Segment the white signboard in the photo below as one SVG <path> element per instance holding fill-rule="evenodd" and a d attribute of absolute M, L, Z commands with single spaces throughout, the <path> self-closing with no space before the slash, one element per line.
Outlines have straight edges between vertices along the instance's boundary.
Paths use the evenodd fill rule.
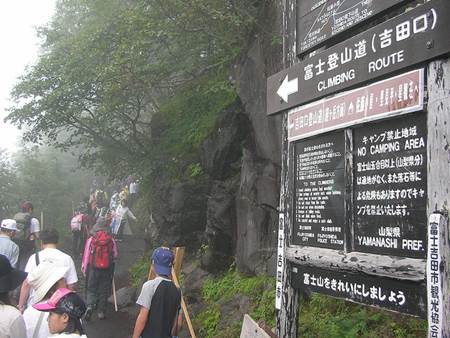
<path fill-rule="evenodd" d="M 278 238 L 277 261 L 276 285 L 275 309 L 279 310 L 281 309 L 283 289 L 283 285 L 284 263 L 284 252 L 285 246 L 284 235 L 285 237 L 284 230 L 284 213 L 279 213 L 279 227 Z"/>
<path fill-rule="evenodd" d="M 439 214 L 435 213 L 431 215 L 430 214 L 428 232 L 428 247 L 427 270 L 427 281 L 428 303 L 428 315 L 429 337 L 432 338 L 441 338 L 442 326 L 449 323 L 442 323 L 443 315 L 443 301 L 441 285 L 441 281 L 442 277 L 440 273 L 441 258 L 439 245 L 440 239 L 440 222 L 443 221 L 443 216 Z"/>

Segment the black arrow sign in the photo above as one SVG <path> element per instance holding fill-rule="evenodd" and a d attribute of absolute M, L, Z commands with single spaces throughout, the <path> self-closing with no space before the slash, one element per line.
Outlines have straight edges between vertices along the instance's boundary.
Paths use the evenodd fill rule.
<path fill-rule="evenodd" d="M 380 77 L 437 57 L 450 52 L 450 25 L 446 21 L 450 16 L 450 0 L 433 0 L 425 4 L 385 22 L 324 51 L 268 78 L 267 83 L 267 114 L 270 115 L 361 84 Z M 296 92 L 288 91 L 289 95 L 279 89 L 286 77 L 290 80 L 298 77 L 298 87 Z M 283 98 L 277 93 L 283 93 Z"/>

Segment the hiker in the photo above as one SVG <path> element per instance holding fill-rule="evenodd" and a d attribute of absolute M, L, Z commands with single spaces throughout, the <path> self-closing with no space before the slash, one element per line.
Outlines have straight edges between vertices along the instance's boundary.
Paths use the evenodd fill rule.
<path fill-rule="evenodd" d="M 113 232 L 115 236 L 117 241 L 122 241 L 124 232 L 126 234 L 131 234 L 131 229 L 129 225 L 129 218 L 133 219 L 135 222 L 137 218 L 135 216 L 127 206 L 127 200 L 121 200 L 120 204 L 117 208 L 114 214 L 113 228 Z"/>
<path fill-rule="evenodd" d="M 132 207 L 137 198 L 138 188 L 138 183 L 133 176 L 132 178 L 131 176 L 131 181 L 129 185 L 129 203 L 130 207 Z"/>
<path fill-rule="evenodd" d="M 86 241 L 84 253 L 82 261 L 82 271 L 86 277 L 87 285 L 87 309 L 85 319 L 89 320 L 94 310 L 97 309 L 97 315 L 100 320 L 104 319 L 107 305 L 107 299 L 111 292 L 111 287 L 114 270 L 114 261 L 118 255 L 116 244 L 105 223 L 105 217 L 99 217 L 92 230 L 92 236 Z"/>
<path fill-rule="evenodd" d="M 73 216 L 70 223 L 70 227 L 72 234 L 73 238 L 72 245 L 72 250 L 73 256 L 75 259 L 80 257 L 81 252 L 81 248 L 83 243 L 82 240 L 82 232 L 83 214 L 77 211 Z"/>
<path fill-rule="evenodd" d="M 56 262 L 60 265 L 67 267 L 68 269 L 64 277 L 69 288 L 75 290 L 78 279 L 74 263 L 71 257 L 57 248 L 59 239 L 59 235 L 56 229 L 50 228 L 43 230 L 40 236 L 41 244 L 41 251 L 38 252 L 30 257 L 24 270 L 29 273 L 33 271 L 40 263 L 45 261 Z M 32 304 L 34 291 L 30 286 L 26 279 L 21 286 L 18 308 L 23 312 L 26 308 L 26 304 Z"/>
<path fill-rule="evenodd" d="M 33 305 L 33 308 L 40 311 L 49 312 L 48 319 L 48 328 L 52 338 L 60 337 L 63 338 L 87 338 L 82 324 L 81 319 L 86 311 L 86 305 L 80 296 L 71 290 L 66 288 L 59 288 L 49 299 L 43 302 Z"/>
<path fill-rule="evenodd" d="M 25 324 L 21 312 L 10 303 L 9 292 L 17 288 L 23 281 L 26 277 L 28 273 L 12 268 L 12 267 L 7 257 L 3 255 L 0 255 L 0 329 L 0 337 L 5 338 L 26 338 L 26 333 Z"/>
<path fill-rule="evenodd" d="M 129 191 L 128 190 L 128 186 L 129 185 L 125 184 L 119 194 L 119 197 L 120 201 L 127 200 L 128 200 Z"/>
<path fill-rule="evenodd" d="M 11 219 L 5 219 L 1 221 L 0 230 L 0 254 L 5 255 L 9 260 L 12 267 L 17 268 L 18 261 L 19 257 L 19 248 L 17 244 L 12 241 L 17 231 L 17 225 L 15 220 Z"/>
<path fill-rule="evenodd" d="M 14 240 L 18 245 L 20 249 L 19 256 L 19 267 L 23 269 L 29 257 L 35 249 L 35 241 L 39 236 L 40 228 L 40 224 L 37 218 L 32 217 L 33 209 L 34 209 L 32 203 L 28 201 L 22 203 L 21 208 L 21 212 L 15 214 L 13 218 L 17 222 L 18 234 Z"/>
<path fill-rule="evenodd" d="M 47 300 L 58 288 L 67 287 L 66 282 L 64 277 L 67 272 L 68 268 L 57 263 L 45 261 L 39 264 L 33 271 L 28 274 L 27 279 L 28 283 L 35 291 L 33 299 L 33 304 Z M 25 323 L 27 335 L 28 338 L 46 338 L 50 335 L 47 323 L 48 313 L 41 312 L 30 306 L 24 311 L 23 316 Z"/>
<path fill-rule="evenodd" d="M 119 198 L 119 193 L 115 190 L 112 195 L 110 200 L 109 209 L 111 210 L 115 210 L 118 206 L 120 201 Z"/>
<path fill-rule="evenodd" d="M 181 290 L 171 281 L 171 274 L 174 256 L 170 249 L 162 247 L 155 249 L 151 257 L 152 261 L 151 268 L 156 275 L 155 279 L 147 281 L 142 287 L 142 290 L 136 303 L 141 306 L 137 317 L 132 338 L 169 338 L 173 336 L 177 336 L 182 324 L 182 317 L 180 312 L 181 296 Z"/>
<path fill-rule="evenodd" d="M 80 202 L 77 208 L 78 211 L 83 214 L 86 215 L 89 213 L 89 197 L 87 196 L 85 196 Z"/>
<path fill-rule="evenodd" d="M 95 198 L 97 211 L 108 206 L 107 202 L 108 198 L 107 197 L 107 193 L 102 189 L 100 188 L 95 191 Z"/>

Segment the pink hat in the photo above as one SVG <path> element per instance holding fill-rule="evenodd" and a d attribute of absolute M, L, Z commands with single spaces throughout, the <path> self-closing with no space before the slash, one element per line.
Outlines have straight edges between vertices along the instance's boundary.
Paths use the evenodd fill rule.
<path fill-rule="evenodd" d="M 40 311 L 50 311 L 56 309 L 57 304 L 62 298 L 68 294 L 73 293 L 73 291 L 69 289 L 65 288 L 59 288 L 49 299 L 44 302 L 39 303 L 32 305 L 33 307 L 34 308 Z"/>

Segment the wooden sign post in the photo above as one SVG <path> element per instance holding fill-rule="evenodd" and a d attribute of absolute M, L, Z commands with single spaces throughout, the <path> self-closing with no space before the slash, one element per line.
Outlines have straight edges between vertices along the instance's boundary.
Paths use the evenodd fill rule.
<path fill-rule="evenodd" d="M 283 15 L 283 59 L 286 70 L 268 79 L 268 115 L 284 110 L 282 122 L 282 159 L 276 307 L 277 311 L 277 336 L 282 337 L 297 337 L 298 290 L 308 290 L 355 302 L 428 319 L 430 337 L 450 337 L 450 242 L 448 219 L 448 209 L 450 194 L 450 99 L 448 95 L 450 79 L 449 44 L 442 39 L 450 33 L 450 28 L 441 14 L 450 11 L 448 3 L 442 0 L 432 0 L 407 12 L 406 7 L 399 7 L 396 15 L 361 33 L 300 61 L 296 59 L 297 19 L 303 15 L 297 12 L 298 0 L 284 0 L 280 2 Z M 347 64 L 364 79 L 357 84 L 363 86 L 346 92 L 352 79 L 335 82 L 333 62 L 334 55 L 344 64 L 345 50 L 366 35 L 370 35 L 371 49 L 364 57 Z M 403 56 L 410 52 L 401 44 L 414 32 L 416 46 L 410 57 L 376 70 L 391 77 L 375 83 L 372 68 L 389 48 L 398 48 Z M 285 85 L 292 89 L 293 77 L 287 73 L 302 70 L 297 83 L 298 94 L 286 93 L 280 89 Z M 321 76 L 317 86 L 309 86 L 309 64 L 315 76 Z M 389 43 L 385 40 L 391 26 L 395 27 Z M 320 87 L 321 80 L 334 85 Z M 326 95 L 331 95 L 319 101 L 311 102 Z M 308 90 L 300 92 L 302 86 Z"/>

